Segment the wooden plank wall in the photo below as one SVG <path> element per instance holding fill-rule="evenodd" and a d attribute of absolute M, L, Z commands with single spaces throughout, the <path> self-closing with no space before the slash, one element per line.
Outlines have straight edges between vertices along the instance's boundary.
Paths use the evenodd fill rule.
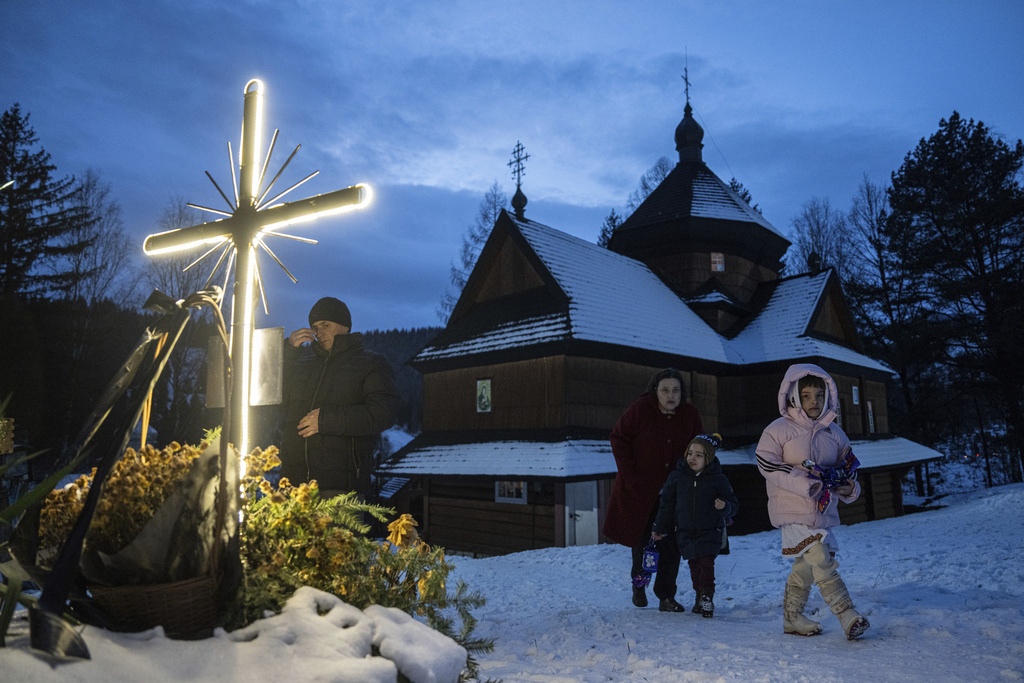
<path fill-rule="evenodd" d="M 691 292 L 709 280 L 712 275 L 722 282 L 732 295 L 744 304 L 749 302 L 760 283 L 776 279 L 778 274 L 745 258 L 729 253 L 725 253 L 725 271 L 712 273 L 710 269 L 710 252 L 675 252 L 662 256 L 651 256 L 644 260 L 652 269 L 665 279 L 680 286 L 684 292 Z"/>
<path fill-rule="evenodd" d="M 739 535 L 769 530 L 773 528 L 769 520 L 767 506 L 768 501 L 765 480 L 756 467 L 744 466 L 723 466 L 723 471 L 729 480 L 740 505 L 739 512 L 734 519 L 734 523 L 728 529 L 729 535 Z"/>
<path fill-rule="evenodd" d="M 887 399 L 887 392 L 885 384 L 880 382 L 876 382 L 866 381 L 863 392 L 867 399 L 871 399 L 874 405 L 875 423 L 875 434 L 889 434 Z"/>
<path fill-rule="evenodd" d="M 778 405 L 778 394 L 781 377 L 774 374 L 744 376 L 726 376 L 718 378 L 717 383 L 718 393 L 717 402 L 720 419 L 718 431 L 722 434 L 725 448 L 757 442 L 765 427 L 780 416 Z"/>
<path fill-rule="evenodd" d="M 550 428 L 567 426 L 610 430 L 625 409 L 645 391 L 649 380 L 660 368 L 589 358 L 562 355 L 529 360 L 429 373 L 423 376 L 423 422 L 425 431 Z M 694 372 L 684 373 L 685 382 L 708 430 L 716 431 L 718 410 L 717 379 L 713 376 Z M 491 413 L 476 413 L 476 382 L 480 379 L 491 379 L 492 407 Z"/>
<path fill-rule="evenodd" d="M 623 412 L 645 391 L 652 376 L 663 368 L 599 359 L 576 357 L 567 357 L 566 362 L 566 422 L 568 426 L 596 428 L 610 431 Z M 706 429 L 713 429 L 717 422 L 717 381 L 714 376 L 693 372 L 682 372 L 692 402 L 699 410 Z"/>
<path fill-rule="evenodd" d="M 726 440 L 726 446 L 756 442 L 764 428 L 780 415 L 778 407 L 778 394 L 781 375 L 773 373 L 769 374 L 742 376 L 725 376 L 717 378 L 717 411 L 720 417 L 718 430 Z M 833 378 L 836 383 L 844 410 L 850 414 L 843 415 L 842 426 L 845 432 L 852 437 L 860 437 L 866 434 L 866 425 L 861 413 L 868 399 L 873 400 L 875 417 L 875 434 L 882 435 L 888 433 L 886 389 L 883 383 L 834 374 Z M 852 386 L 860 386 L 861 406 L 852 406 Z"/>
<path fill-rule="evenodd" d="M 429 525 L 423 531 L 424 538 L 430 543 L 454 552 L 470 553 L 481 556 L 497 555 L 533 549 L 555 546 L 555 508 L 552 484 L 532 485 L 527 504 L 500 503 L 494 502 L 494 481 L 484 482 L 440 481 L 433 480 L 427 501 Z"/>
<path fill-rule="evenodd" d="M 858 478 L 862 491 L 858 500 L 851 504 L 840 503 L 838 508 L 842 524 L 852 524 L 872 520 L 884 519 L 904 515 L 901 482 L 907 471 L 906 466 L 888 469 L 876 470 L 861 474 Z"/>
<path fill-rule="evenodd" d="M 565 401 L 567 426 L 592 428 L 610 431 L 625 409 L 641 394 L 646 390 L 647 383 L 658 368 L 643 366 L 592 358 L 568 357 L 566 361 L 566 390 Z"/>
<path fill-rule="evenodd" d="M 832 374 L 840 396 L 843 412 L 841 426 L 850 437 L 861 437 L 869 434 L 866 412 L 868 399 L 872 401 L 875 419 L 875 435 L 888 434 L 889 430 L 887 411 L 886 388 L 884 383 L 844 375 Z M 853 405 L 853 386 L 859 387 L 860 405 Z"/>
<path fill-rule="evenodd" d="M 838 509 L 841 524 L 848 525 L 867 521 L 874 519 L 872 501 L 873 490 L 872 483 L 875 477 L 867 476 L 860 476 L 861 494 L 857 500 L 850 504 L 839 502 Z"/>
<path fill-rule="evenodd" d="M 422 535 L 427 542 L 457 552 L 488 556 L 556 546 L 556 514 L 559 507 L 555 504 L 554 483 L 532 484 L 528 504 L 495 503 L 493 482 L 433 481 L 428 487 Z M 897 468 L 868 473 L 860 478 L 862 494 L 853 504 L 840 503 L 838 508 L 842 525 L 846 525 L 903 515 L 900 483 L 906 468 Z M 733 536 L 772 530 L 767 510 L 768 500 L 763 478 L 756 468 L 748 466 L 728 466 L 724 468 L 740 502 L 740 511 L 728 531 Z M 613 480 L 599 482 L 601 506 L 599 524 L 603 525 L 603 514 Z M 600 542 L 609 542 L 602 534 Z"/>
<path fill-rule="evenodd" d="M 544 287 L 544 281 L 528 261 L 516 244 L 505 234 L 502 243 L 486 272 L 486 276 L 480 283 L 477 291 L 472 294 L 474 302 L 478 303 L 525 290 Z"/>
<path fill-rule="evenodd" d="M 429 373 L 423 375 L 423 426 L 425 431 L 560 427 L 564 422 L 564 355 L 536 359 Z M 478 379 L 491 379 L 491 413 L 477 413 L 476 408 L 476 388 Z"/>

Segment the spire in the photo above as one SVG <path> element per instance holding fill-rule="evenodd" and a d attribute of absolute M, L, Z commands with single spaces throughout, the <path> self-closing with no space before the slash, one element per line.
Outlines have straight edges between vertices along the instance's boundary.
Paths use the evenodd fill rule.
<path fill-rule="evenodd" d="M 695 120 L 692 115 L 692 109 L 689 99 L 689 82 L 684 72 L 684 81 L 686 85 L 686 102 L 683 118 L 675 132 L 675 140 L 680 162 L 691 161 L 702 161 L 702 141 L 704 133 L 703 129 Z"/>
<path fill-rule="evenodd" d="M 516 182 L 516 191 L 512 199 L 511 203 L 517 218 L 523 219 L 527 198 L 521 189 L 521 177 L 525 175 L 524 162 L 529 158 L 529 154 L 525 154 L 525 149 L 518 140 L 513 152 L 513 157 L 507 165 L 512 169 L 512 174 L 513 178 Z"/>

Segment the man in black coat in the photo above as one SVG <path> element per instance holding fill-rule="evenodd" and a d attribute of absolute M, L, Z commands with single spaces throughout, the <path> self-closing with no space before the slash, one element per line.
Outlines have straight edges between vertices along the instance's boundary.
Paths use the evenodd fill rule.
<path fill-rule="evenodd" d="M 369 496 L 374 452 L 381 432 L 393 425 L 400 398 L 389 362 L 384 356 L 364 349 L 362 334 L 351 334 L 351 315 L 345 303 L 333 297 L 324 297 L 313 306 L 308 317 L 310 328 L 302 328 L 290 333 L 285 348 L 285 413 L 281 453 L 281 474 L 294 484 L 316 479 L 323 497 L 355 490 L 364 500 Z"/>

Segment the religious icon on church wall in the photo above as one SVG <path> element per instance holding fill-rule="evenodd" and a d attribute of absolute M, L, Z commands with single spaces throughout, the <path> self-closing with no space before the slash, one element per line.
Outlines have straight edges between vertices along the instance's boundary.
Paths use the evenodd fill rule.
<path fill-rule="evenodd" d="M 477 380 L 476 397 L 476 409 L 478 413 L 491 413 L 491 379 L 481 379 Z"/>

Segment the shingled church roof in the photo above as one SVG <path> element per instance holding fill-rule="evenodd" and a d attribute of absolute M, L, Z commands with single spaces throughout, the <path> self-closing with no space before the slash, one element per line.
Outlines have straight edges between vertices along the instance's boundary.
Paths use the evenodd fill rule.
<path fill-rule="evenodd" d="M 543 271 L 538 278 L 547 282 L 553 303 L 540 313 L 504 300 L 505 318 L 495 317 L 491 325 L 480 327 L 471 317 L 454 321 L 413 360 L 416 364 L 455 358 L 475 365 L 480 355 L 579 341 L 657 352 L 701 360 L 736 365 L 811 358 L 827 358 L 886 373 L 892 372 L 887 366 L 848 347 L 813 334 L 812 322 L 828 286 L 832 271 L 796 276 L 778 282 L 757 316 L 732 340 L 716 332 L 643 263 L 528 219 L 519 219 L 503 212 L 484 251 L 500 251 L 508 241 L 524 252 L 521 257 Z"/>
<path fill-rule="evenodd" d="M 784 235 L 711 171 L 703 161 L 701 154 L 703 130 L 693 118 L 691 105 L 687 102 L 683 119 L 676 130 L 675 138 L 680 160 L 673 169 L 624 222 L 614 230 L 609 242 L 609 249 L 641 260 L 650 255 L 659 255 L 672 251 L 723 251 L 740 255 L 777 272 L 783 255 L 790 244 Z"/>

